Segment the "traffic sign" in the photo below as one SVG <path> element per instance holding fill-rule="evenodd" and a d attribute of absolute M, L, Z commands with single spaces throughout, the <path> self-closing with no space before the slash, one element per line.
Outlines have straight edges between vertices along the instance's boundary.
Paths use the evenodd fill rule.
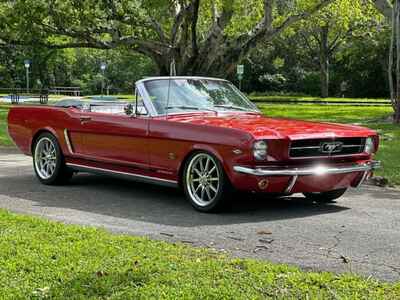
<path fill-rule="evenodd" d="M 243 75 L 244 73 L 244 65 L 237 65 L 237 74 L 239 75 Z"/>

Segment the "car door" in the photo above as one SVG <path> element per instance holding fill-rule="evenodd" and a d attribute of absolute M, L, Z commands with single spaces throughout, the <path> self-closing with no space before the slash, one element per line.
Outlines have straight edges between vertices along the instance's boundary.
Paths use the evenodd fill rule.
<path fill-rule="evenodd" d="M 130 116 L 123 114 L 107 113 L 94 111 L 82 112 L 80 117 L 81 125 L 81 137 L 83 141 L 83 154 L 86 159 L 94 160 L 99 162 L 117 165 L 123 165 L 145 169 L 149 166 L 148 141 L 148 130 L 149 118 L 144 112 Z"/>

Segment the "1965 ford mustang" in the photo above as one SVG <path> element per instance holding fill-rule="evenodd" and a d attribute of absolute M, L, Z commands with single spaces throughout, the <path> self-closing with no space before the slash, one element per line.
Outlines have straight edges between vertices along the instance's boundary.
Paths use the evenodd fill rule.
<path fill-rule="evenodd" d="M 78 171 L 112 174 L 170 186 L 182 187 L 188 199 L 197 210 L 208 212 L 220 209 L 232 196 L 232 189 L 274 195 L 290 195 L 294 193 L 303 193 L 305 197 L 314 201 L 327 202 L 342 196 L 349 187 L 358 187 L 380 164 L 372 159 L 378 148 L 379 140 L 375 131 L 357 126 L 313 122 L 265 117 L 233 84 L 221 79 L 194 77 L 160 77 L 141 80 L 136 83 L 136 103 L 113 102 L 61 101 L 52 106 L 21 106 L 12 108 L 8 115 L 9 132 L 15 143 L 25 154 L 33 156 L 33 166 L 39 180 L 46 185 L 65 183 Z"/>

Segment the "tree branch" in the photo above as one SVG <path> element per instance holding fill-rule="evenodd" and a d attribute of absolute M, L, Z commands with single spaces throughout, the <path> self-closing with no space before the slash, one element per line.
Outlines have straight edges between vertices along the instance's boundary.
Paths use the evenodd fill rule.
<path fill-rule="evenodd" d="M 275 0 L 264 0 L 264 11 L 263 26 L 268 30 L 270 30 L 272 26 L 273 18 L 273 6 L 275 2 Z"/>
<path fill-rule="evenodd" d="M 384 15 L 387 19 L 391 20 L 392 18 L 392 11 L 393 7 L 389 1 L 387 0 L 371 0 L 372 2 L 380 13 Z"/>
<path fill-rule="evenodd" d="M 326 7 L 335 1 L 336 0 L 323 0 L 318 4 L 316 5 L 308 11 L 304 12 L 300 14 L 291 16 L 286 19 L 281 25 L 275 28 L 271 34 L 271 36 L 276 36 L 295 23 L 299 21 L 307 18 L 313 15 L 322 9 Z"/>
<path fill-rule="evenodd" d="M 307 18 L 311 16 L 335 1 L 336 0 L 323 0 L 309 10 L 297 15 L 293 15 L 288 17 L 284 22 L 278 26 L 274 28 L 269 28 L 265 26 L 266 22 L 265 21 L 266 17 L 264 15 L 263 21 L 256 25 L 256 27 L 248 33 L 240 36 L 235 42 L 242 48 L 245 54 L 249 49 L 260 41 L 266 39 L 267 36 L 269 41 L 270 40 L 281 33 L 287 28 L 299 21 Z M 265 3 L 270 1 L 266 0 Z"/>

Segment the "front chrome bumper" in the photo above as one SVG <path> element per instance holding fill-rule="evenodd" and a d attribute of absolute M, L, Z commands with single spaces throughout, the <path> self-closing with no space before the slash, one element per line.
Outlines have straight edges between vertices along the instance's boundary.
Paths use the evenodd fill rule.
<path fill-rule="evenodd" d="M 305 176 L 314 175 L 319 176 L 333 174 L 346 174 L 356 172 L 363 172 L 363 175 L 360 181 L 357 185 L 358 188 L 364 181 L 367 177 L 369 173 L 381 167 L 381 161 L 371 161 L 371 162 L 360 164 L 355 164 L 338 166 L 334 166 L 320 165 L 309 167 L 299 167 L 269 168 L 265 167 L 261 168 L 252 168 L 240 166 L 234 166 L 233 168 L 236 172 L 249 175 L 260 176 L 290 176 L 292 177 L 284 193 L 290 193 L 294 186 L 299 176 Z"/>
<path fill-rule="evenodd" d="M 314 175 L 337 174 L 343 174 L 357 172 L 361 172 L 372 171 L 378 169 L 381 165 L 381 161 L 371 161 L 373 162 L 362 164 L 355 164 L 343 166 L 331 166 L 319 165 L 311 167 L 297 168 L 285 167 L 287 168 L 275 168 L 271 169 L 265 168 L 251 168 L 239 166 L 234 166 L 234 171 L 241 173 L 258 176 L 297 176 Z"/>

